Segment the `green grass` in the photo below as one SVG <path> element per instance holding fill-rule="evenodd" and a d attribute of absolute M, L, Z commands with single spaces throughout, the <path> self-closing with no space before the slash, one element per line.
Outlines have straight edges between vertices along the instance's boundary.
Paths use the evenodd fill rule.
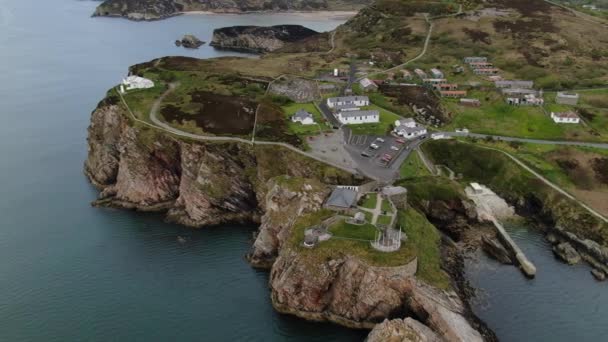
<path fill-rule="evenodd" d="M 400 178 L 412 178 L 430 176 L 432 175 L 430 173 L 424 164 L 421 160 L 417 152 L 412 152 L 400 167 Z"/>
<path fill-rule="evenodd" d="M 385 109 L 373 104 L 369 106 L 364 107 L 364 109 L 369 110 L 378 110 L 380 117 L 380 122 L 378 123 L 354 124 L 348 125 L 348 127 L 353 130 L 353 134 L 362 135 L 385 135 L 391 130 L 393 126 L 395 121 L 401 119 L 402 117 Z"/>
<path fill-rule="evenodd" d="M 370 209 L 375 209 L 377 204 L 378 194 L 374 193 L 369 193 L 364 196 L 362 200 L 361 207 L 367 208 Z"/>
<path fill-rule="evenodd" d="M 473 132 L 480 133 L 539 139 L 576 140 L 608 140 L 608 137 L 597 137 L 592 130 L 582 125 L 574 125 L 558 124 L 553 121 L 548 114 L 552 110 L 562 110 L 568 108 L 563 106 L 549 103 L 546 108 L 547 113 L 544 112 L 542 107 L 534 106 L 511 106 L 505 103 L 501 95 L 493 91 L 484 92 L 478 91 L 473 91 L 467 96 L 480 99 L 482 105 L 477 108 L 461 106 L 454 99 L 442 99 L 442 103 L 447 110 L 455 114 L 453 121 L 445 129 L 467 128 Z"/>
<path fill-rule="evenodd" d="M 381 215 L 378 217 L 377 224 L 380 225 L 388 225 L 391 223 L 392 217 L 390 216 L 385 215 Z"/>
<path fill-rule="evenodd" d="M 441 238 L 439 233 L 435 227 L 420 213 L 411 207 L 406 210 L 398 213 L 398 223 L 403 231 L 407 234 L 408 239 L 402 248 L 410 249 L 414 250 L 418 260 L 418 268 L 416 276 L 428 283 L 442 289 L 446 289 L 450 287 L 450 280 L 448 275 L 441 269 L 440 242 Z"/>
<path fill-rule="evenodd" d="M 305 229 L 313 225 L 318 224 L 324 219 L 335 214 L 327 210 L 322 210 L 311 214 L 300 216 L 295 223 L 292 235 L 289 241 L 290 246 L 297 251 L 308 264 L 313 267 L 328 260 L 342 258 L 346 255 L 356 257 L 373 266 L 391 267 L 404 265 L 412 261 L 415 256 L 416 251 L 411 244 L 405 244 L 399 251 L 392 253 L 386 253 L 380 252 L 372 248 L 370 243 L 366 241 L 349 240 L 341 239 L 332 239 L 320 243 L 311 250 L 302 246 Z"/>
<path fill-rule="evenodd" d="M 317 108 L 314 103 L 292 103 L 282 107 L 283 110 L 288 121 L 288 126 L 289 130 L 295 134 L 302 136 L 315 135 L 320 133 L 329 129 L 325 122 L 325 120 L 322 115 Z M 303 125 L 300 123 L 295 123 L 291 121 L 291 118 L 296 111 L 303 109 L 312 114 L 316 124 L 312 125 Z"/>
<path fill-rule="evenodd" d="M 381 210 L 384 212 L 392 212 L 392 208 L 389 201 L 387 200 L 383 200 L 381 206 Z"/>
<path fill-rule="evenodd" d="M 345 220 L 340 220 L 331 226 L 329 230 L 333 235 L 335 237 L 349 238 L 353 239 L 370 240 L 374 240 L 378 231 L 376 227 L 368 223 L 361 225 L 355 225 L 347 223 Z"/>

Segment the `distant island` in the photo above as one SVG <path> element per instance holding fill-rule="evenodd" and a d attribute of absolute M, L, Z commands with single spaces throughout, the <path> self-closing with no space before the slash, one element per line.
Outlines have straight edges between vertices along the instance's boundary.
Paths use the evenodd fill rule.
<path fill-rule="evenodd" d="M 139 1 L 133 0 L 106 0 L 96 8 L 92 16 L 121 17 L 137 21 L 145 21 L 158 20 L 189 12 L 239 13 L 254 12 L 320 11 L 350 11 L 357 10 L 371 3 L 371 0 L 296 0 L 287 2 L 278 0 L 234 0 L 230 1 L 224 0 L 143 0 Z"/>

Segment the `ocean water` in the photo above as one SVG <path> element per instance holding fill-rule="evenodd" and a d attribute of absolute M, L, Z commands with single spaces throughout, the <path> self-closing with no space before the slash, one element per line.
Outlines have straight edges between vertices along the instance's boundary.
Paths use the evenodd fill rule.
<path fill-rule="evenodd" d="M 119 19 L 89 17 L 98 2 L 69 0 L 42 1 L 26 0 L 0 0 L 0 230 L 0 341 L 361 341 L 367 333 L 327 324 L 312 323 L 274 312 L 269 301 L 268 273 L 251 268 L 244 259 L 255 227 L 227 226 L 197 231 L 162 222 L 162 216 L 89 207 L 97 192 L 85 179 L 81 169 L 86 155 L 86 134 L 90 113 L 107 89 L 121 80 L 130 65 L 166 55 L 184 55 L 206 58 L 236 53 L 218 52 L 206 45 L 197 51 L 174 47 L 173 41 L 188 32 L 210 42 L 213 28 L 239 24 L 264 25 L 298 23 L 320 31 L 331 29 L 343 21 L 297 15 L 188 15 L 157 22 L 137 23 Z M 505 341 L 604 341 L 608 335 L 606 284 L 593 281 L 586 266 L 569 267 L 556 261 L 538 234 L 522 229 L 514 229 L 515 238 L 539 269 L 537 279 L 527 280 L 513 267 L 499 265 L 483 257 L 467 269 L 473 283 L 484 290 L 474 305 L 476 311 Z M 178 235 L 187 240 L 178 243 Z"/>

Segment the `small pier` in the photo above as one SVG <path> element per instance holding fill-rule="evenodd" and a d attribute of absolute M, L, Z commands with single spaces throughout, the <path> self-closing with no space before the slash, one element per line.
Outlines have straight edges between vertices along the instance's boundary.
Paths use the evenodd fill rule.
<path fill-rule="evenodd" d="M 492 222 L 496 228 L 498 235 L 498 237 L 506 248 L 514 255 L 523 273 L 528 277 L 533 278 L 536 273 L 536 268 L 532 262 L 530 262 L 523 252 L 514 241 L 513 241 L 500 222 L 493 217 L 490 218 Z"/>

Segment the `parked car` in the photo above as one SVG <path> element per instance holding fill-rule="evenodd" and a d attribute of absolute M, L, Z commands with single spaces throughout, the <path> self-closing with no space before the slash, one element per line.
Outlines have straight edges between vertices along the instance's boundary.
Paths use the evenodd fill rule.
<path fill-rule="evenodd" d="M 469 133 L 469 130 L 467 128 L 463 128 L 461 129 L 456 129 L 455 132 L 460 133 Z"/>
<path fill-rule="evenodd" d="M 361 153 L 361 156 L 366 157 L 371 157 L 371 154 L 369 152 L 365 151 Z"/>
<path fill-rule="evenodd" d="M 378 137 L 377 139 L 376 137 L 376 141 L 381 142 L 379 143 L 383 143 L 386 141 L 382 138 Z"/>
<path fill-rule="evenodd" d="M 370 146 L 370 148 L 374 149 L 378 149 L 379 147 L 380 146 L 374 143 L 373 142 Z"/>
<path fill-rule="evenodd" d="M 393 159 L 392 158 L 392 156 L 388 154 L 384 154 L 383 157 L 384 160 L 385 158 L 389 160 Z"/>
<path fill-rule="evenodd" d="M 396 139 L 396 141 L 395 139 L 396 143 L 401 144 L 405 144 L 405 140 L 401 139 Z"/>
<path fill-rule="evenodd" d="M 400 150 L 399 149 L 399 147 L 395 146 L 391 146 L 390 149 L 396 151 Z"/>

